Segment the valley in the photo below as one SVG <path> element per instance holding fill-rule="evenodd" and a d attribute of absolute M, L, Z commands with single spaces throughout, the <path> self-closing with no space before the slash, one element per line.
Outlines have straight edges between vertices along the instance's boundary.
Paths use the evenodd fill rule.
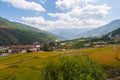
<path fill-rule="evenodd" d="M 97 28 L 88 28 L 76 29 L 72 28 L 74 29 L 63 29 L 65 28 L 61 29 L 59 29 L 48 31 L 56 35 L 63 37 L 63 39 L 68 40 L 70 40 L 80 38 L 94 37 L 98 37 L 96 36 L 100 37 L 105 35 L 111 32 L 120 28 L 120 20 L 119 19 L 115 19 L 117 20 L 114 20 L 107 24 L 102 26 L 98 26 Z"/>
<path fill-rule="evenodd" d="M 57 75 L 57 80 L 59 80 L 59 78 L 65 78 L 61 80 L 71 78 L 75 78 L 69 75 L 72 75 L 76 76 L 77 80 L 78 80 L 80 75 L 80 79 L 85 80 L 89 80 L 89 78 L 93 79 L 106 80 L 119 80 L 120 74 L 120 42 L 119 23 L 118 25 L 119 20 L 114 21 L 107 25 L 99 28 L 88 31 L 90 29 L 86 29 L 86 32 L 81 30 L 83 32 L 79 32 L 79 30 L 75 30 L 74 29 L 72 34 L 71 31 L 73 30 L 68 30 L 66 33 L 67 38 L 65 38 L 64 31 L 62 29 L 59 33 L 59 29 L 57 32 L 57 36 L 55 31 L 52 31 L 56 34 L 54 34 L 44 31 L 39 30 L 30 26 L 25 25 L 20 23 L 12 22 L 8 20 L 1 18 L 0 19 L 0 49 L 0 80 L 41 80 L 39 79 L 46 80 L 55 80 L 55 79 Z M 77 34 L 90 33 L 88 32 L 92 32 L 89 36 L 85 36 L 80 38 L 77 38 Z M 75 70 L 80 71 L 77 74 Z M 117 27 L 114 27 L 114 26 L 116 22 Z M 97 30 L 97 33 L 93 32 Z M 106 30 L 109 29 L 108 33 Z M 105 31 L 107 33 L 102 33 Z M 70 38 L 68 40 L 68 37 L 72 37 Z M 84 76 L 84 78 L 82 74 L 86 75 Z M 67 74 L 68 75 L 63 75 L 63 74 Z M 74 36 L 74 40 L 72 36 Z M 86 76 L 89 75 L 89 77 Z M 60 36 L 58 35 L 61 34 Z M 94 35 L 91 34 L 96 34 Z M 96 73 L 97 75 L 94 74 Z M 42 74 L 47 74 L 45 75 Z"/>
<path fill-rule="evenodd" d="M 0 0 L 0 58 L 0 80 L 120 80 L 120 9 L 119 11 L 120 5 L 120 0 Z"/>

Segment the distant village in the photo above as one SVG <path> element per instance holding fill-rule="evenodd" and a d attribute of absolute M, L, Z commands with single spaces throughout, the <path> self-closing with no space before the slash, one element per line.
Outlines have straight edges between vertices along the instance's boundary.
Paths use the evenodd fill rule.
<path fill-rule="evenodd" d="M 60 41 L 62 42 L 57 41 L 53 42 L 48 42 L 44 43 L 44 45 L 39 43 L 38 41 L 35 42 L 31 45 L 21 45 L 15 46 L 17 45 L 7 46 L 0 46 L 0 54 L 3 53 L 10 53 L 8 54 L 13 53 L 25 53 L 30 52 L 45 51 L 53 51 L 58 50 L 65 51 L 67 49 L 78 48 L 93 47 L 101 47 L 108 44 L 120 43 L 120 37 L 115 37 L 114 39 L 112 38 L 109 40 L 104 40 L 100 38 L 102 37 L 96 37 L 92 38 L 94 37 L 91 37 L 83 39 L 87 41 L 85 41 L 81 42 L 81 39 L 79 39 L 71 41 L 65 41 L 67 42 L 63 41 L 64 42 Z"/>
<path fill-rule="evenodd" d="M 8 54 L 13 53 L 26 53 L 31 52 L 44 51 L 55 51 L 57 46 L 58 46 L 58 43 L 56 42 L 47 42 L 43 44 L 41 44 L 37 41 L 35 42 L 31 45 L 18 45 L 4 46 L 0 46 L 0 54 L 5 53 L 7 54 L 8 52 Z"/>
<path fill-rule="evenodd" d="M 20 53 L 33 52 L 40 51 L 41 46 L 39 42 L 36 41 L 36 42 L 31 45 L 24 45 L 14 46 L 16 45 L 8 46 L 0 46 L 0 50 L 4 52 L 4 51 L 8 53 L 18 53 L 22 52 Z"/>

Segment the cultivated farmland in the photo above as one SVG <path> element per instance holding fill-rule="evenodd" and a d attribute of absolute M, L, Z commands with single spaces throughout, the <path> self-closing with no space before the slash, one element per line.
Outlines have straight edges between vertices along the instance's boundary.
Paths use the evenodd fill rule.
<path fill-rule="evenodd" d="M 116 45 L 117 46 L 107 46 L 96 48 L 89 48 L 77 49 L 62 51 L 45 52 L 36 52 L 32 53 L 16 54 L 10 55 L 6 57 L 0 57 L 0 80 L 38 80 L 42 77 L 40 76 L 41 74 L 41 69 L 48 61 L 52 60 L 56 61 L 56 58 L 58 58 L 62 56 L 75 56 L 73 55 L 79 56 L 84 55 L 82 56 L 87 56 L 92 60 L 95 62 L 97 62 L 102 65 L 102 66 L 106 68 L 106 67 L 111 68 L 118 68 L 120 65 L 120 61 L 119 63 L 120 57 L 120 46 Z"/>

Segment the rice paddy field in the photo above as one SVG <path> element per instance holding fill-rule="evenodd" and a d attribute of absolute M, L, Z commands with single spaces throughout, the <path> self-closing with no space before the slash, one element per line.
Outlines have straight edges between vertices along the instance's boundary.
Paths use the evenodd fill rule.
<path fill-rule="evenodd" d="M 107 44 L 107 46 L 96 48 L 89 48 L 77 49 L 62 51 L 45 52 L 39 52 L 27 53 L 15 54 L 4 57 L 0 57 L 0 80 L 40 80 L 41 71 L 40 73 L 40 71 L 42 66 L 52 59 L 56 59 L 56 57 L 65 56 L 81 55 L 85 55 L 87 56 L 94 61 L 99 63 L 100 64 L 105 67 L 114 67 L 119 68 L 120 66 L 120 46 L 118 45 L 110 45 L 108 46 Z"/>

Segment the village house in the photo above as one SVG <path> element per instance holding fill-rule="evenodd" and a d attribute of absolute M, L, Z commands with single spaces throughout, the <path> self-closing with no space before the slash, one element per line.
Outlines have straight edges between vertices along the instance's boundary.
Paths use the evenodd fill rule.
<path fill-rule="evenodd" d="M 66 45 L 66 43 L 60 43 L 61 47 L 62 46 Z"/>
<path fill-rule="evenodd" d="M 10 47 L 7 46 L 0 46 L 0 50 L 6 50 Z"/>
<path fill-rule="evenodd" d="M 35 41 L 37 42 L 33 43 L 33 48 L 34 46 L 35 51 L 39 51 L 41 46 L 39 42 Z"/>
<path fill-rule="evenodd" d="M 28 48 L 30 47 L 28 46 L 24 46 L 18 45 L 20 46 L 10 46 L 8 50 L 8 53 L 20 53 L 18 52 L 26 53 Z"/>
<path fill-rule="evenodd" d="M 102 47 L 102 46 L 107 44 L 107 42 L 101 41 L 97 41 L 99 42 L 95 42 L 91 43 L 95 46 L 93 47 Z"/>
<path fill-rule="evenodd" d="M 14 46 L 10 46 L 8 49 L 8 53 L 17 53 L 21 52 L 22 53 L 27 53 L 25 52 L 29 51 L 33 52 L 40 51 L 40 47 L 41 47 L 40 43 L 36 41 L 36 42 L 31 45 L 24 45 Z"/>
<path fill-rule="evenodd" d="M 89 43 L 87 43 L 82 46 L 87 47 L 88 47 L 92 44 Z"/>

